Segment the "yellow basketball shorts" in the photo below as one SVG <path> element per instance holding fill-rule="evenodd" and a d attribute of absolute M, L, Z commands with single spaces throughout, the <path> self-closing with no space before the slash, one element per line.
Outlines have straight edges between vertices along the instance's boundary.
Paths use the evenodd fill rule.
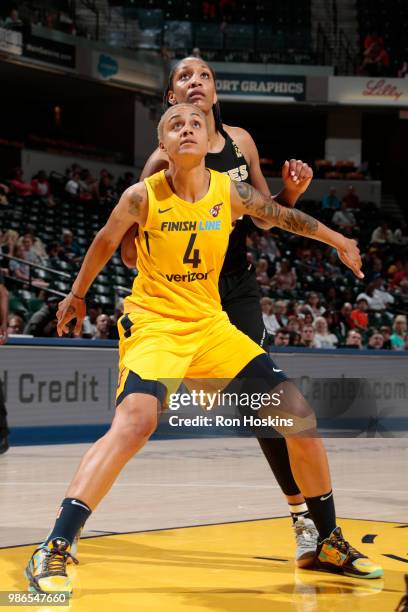
<path fill-rule="evenodd" d="M 138 310 L 122 316 L 118 321 L 119 337 L 119 376 L 116 397 L 117 406 L 129 393 L 137 392 L 155 395 L 163 403 L 166 393 L 174 393 L 184 379 L 198 379 L 232 380 L 253 358 L 266 353 L 261 347 L 230 323 L 227 314 L 222 310 L 197 322 L 186 322 L 165 317 L 146 311 Z"/>

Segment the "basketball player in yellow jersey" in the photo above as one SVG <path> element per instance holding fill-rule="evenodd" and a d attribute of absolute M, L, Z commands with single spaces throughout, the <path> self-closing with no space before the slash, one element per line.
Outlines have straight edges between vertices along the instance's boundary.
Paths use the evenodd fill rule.
<path fill-rule="evenodd" d="M 295 427 L 293 431 L 280 430 L 287 438 L 289 454 L 295 476 L 320 536 L 316 562 L 319 568 L 364 578 L 377 578 L 383 570 L 350 546 L 336 525 L 333 498 L 327 460 L 322 442 L 317 436 L 304 437 L 301 432 L 315 433 L 313 413 L 297 389 L 258 345 L 232 325 L 221 308 L 218 290 L 218 281 L 233 221 L 243 214 L 248 214 L 289 231 L 320 240 L 335 247 L 341 259 L 358 277 L 362 277 L 360 256 L 356 243 L 331 230 L 311 217 L 299 211 L 282 207 L 244 183 L 234 183 L 227 176 L 205 168 L 204 163 L 208 139 L 205 117 L 197 107 L 181 103 L 164 113 L 158 128 L 160 145 L 169 157 L 171 167 L 129 188 L 123 195 L 106 224 L 97 235 L 89 249 L 70 293 L 60 304 L 58 314 L 58 331 L 60 335 L 68 331 L 68 323 L 76 317 L 76 332 L 80 331 L 85 314 L 85 295 L 92 282 L 119 245 L 125 232 L 136 222 L 142 229 L 138 238 L 138 276 L 125 305 L 125 314 L 119 322 L 120 336 L 120 369 L 116 411 L 110 430 L 87 451 L 66 493 L 53 528 L 43 544 L 35 550 L 26 569 L 30 589 L 40 592 L 72 591 L 72 584 L 66 572 L 66 562 L 72 557 L 71 545 L 86 520 L 110 488 L 126 462 L 143 446 L 156 427 L 158 412 L 169 390 L 163 382 L 167 379 L 238 379 L 245 389 L 269 393 L 278 384 L 290 401 L 282 409 L 293 417 Z"/>

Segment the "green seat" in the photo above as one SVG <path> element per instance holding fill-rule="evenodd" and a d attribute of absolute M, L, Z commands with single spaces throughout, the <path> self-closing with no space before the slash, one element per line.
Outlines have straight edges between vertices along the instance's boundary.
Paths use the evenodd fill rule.
<path fill-rule="evenodd" d="M 21 300 L 17 297 L 9 294 L 9 312 L 18 314 L 24 318 L 25 319 L 26 319 L 28 312 L 25 306 Z"/>
<path fill-rule="evenodd" d="M 41 308 L 44 303 L 44 301 L 38 298 L 31 298 L 27 303 L 28 312 L 30 316 Z"/>

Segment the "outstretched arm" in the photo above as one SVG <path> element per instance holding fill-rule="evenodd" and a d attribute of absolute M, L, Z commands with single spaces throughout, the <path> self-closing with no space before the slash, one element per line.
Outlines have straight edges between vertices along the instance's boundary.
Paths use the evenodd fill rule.
<path fill-rule="evenodd" d="M 148 208 L 147 192 L 144 183 L 137 183 L 126 190 L 121 197 L 118 204 L 113 210 L 106 224 L 96 235 L 87 252 L 79 272 L 73 284 L 71 292 L 59 304 L 57 315 L 58 322 L 57 331 L 60 336 L 69 331 L 68 326 L 69 322 L 76 318 L 75 332 L 76 336 L 80 333 L 82 322 L 86 313 L 85 296 L 89 288 L 96 277 L 110 259 L 117 248 L 127 230 L 136 223 L 143 225 L 146 221 Z"/>
<path fill-rule="evenodd" d="M 243 182 L 237 183 L 231 182 L 231 203 L 233 219 L 239 218 L 244 213 L 266 222 L 270 228 L 275 226 L 299 235 L 309 237 L 327 244 L 335 248 L 338 252 L 339 257 L 344 264 L 349 267 L 359 279 L 365 276 L 361 271 L 362 262 L 357 244 L 354 240 L 348 239 L 341 234 L 332 230 L 312 217 L 298 210 L 290 208 L 285 208 L 269 197 L 264 196 L 250 185 Z"/>

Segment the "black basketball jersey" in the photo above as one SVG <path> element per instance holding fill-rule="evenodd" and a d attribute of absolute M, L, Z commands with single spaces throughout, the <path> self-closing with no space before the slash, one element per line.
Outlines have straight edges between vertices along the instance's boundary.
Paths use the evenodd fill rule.
<path fill-rule="evenodd" d="M 224 130 L 220 130 L 225 139 L 225 144 L 223 150 L 217 153 L 207 153 L 205 160 L 206 167 L 229 175 L 232 180 L 250 182 L 249 171 L 249 166 L 244 156 L 232 139 Z M 237 220 L 229 239 L 229 243 L 223 267 L 221 272 L 221 276 L 235 273 L 247 268 L 246 245 L 246 237 L 255 227 L 249 216 L 244 216 Z"/>

